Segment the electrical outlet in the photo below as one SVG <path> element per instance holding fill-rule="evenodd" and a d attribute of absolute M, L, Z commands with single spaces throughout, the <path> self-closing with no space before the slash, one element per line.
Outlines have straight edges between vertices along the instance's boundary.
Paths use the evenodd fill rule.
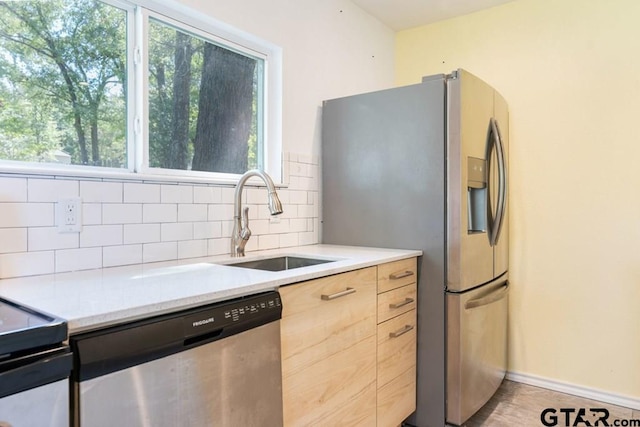
<path fill-rule="evenodd" d="M 57 221 L 58 231 L 61 233 L 73 233 L 80 232 L 82 223 L 81 218 L 81 211 L 82 207 L 80 198 L 69 198 L 67 199 L 60 199 L 57 203 Z"/>
<path fill-rule="evenodd" d="M 279 224 L 281 221 L 281 219 L 279 215 L 273 215 L 269 217 L 269 222 L 272 224 Z"/>

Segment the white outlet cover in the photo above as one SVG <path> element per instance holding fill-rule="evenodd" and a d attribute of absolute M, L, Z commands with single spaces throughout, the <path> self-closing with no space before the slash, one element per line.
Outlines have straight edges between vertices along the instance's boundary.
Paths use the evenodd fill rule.
<path fill-rule="evenodd" d="M 56 223 L 59 233 L 77 233 L 81 232 L 82 224 L 82 204 L 80 198 L 59 199 L 56 205 Z"/>

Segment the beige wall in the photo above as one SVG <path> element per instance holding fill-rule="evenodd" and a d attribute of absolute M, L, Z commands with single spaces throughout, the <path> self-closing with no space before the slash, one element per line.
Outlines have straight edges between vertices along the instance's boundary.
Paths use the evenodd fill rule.
<path fill-rule="evenodd" d="M 489 10 L 398 33 L 397 38 L 397 84 L 417 83 L 423 75 L 446 72 L 462 66 L 496 87 L 511 105 L 511 184 L 509 193 L 511 213 L 511 277 L 510 370 L 638 399 L 640 393 L 640 185 L 640 2 L 636 0 L 520 0 Z"/>

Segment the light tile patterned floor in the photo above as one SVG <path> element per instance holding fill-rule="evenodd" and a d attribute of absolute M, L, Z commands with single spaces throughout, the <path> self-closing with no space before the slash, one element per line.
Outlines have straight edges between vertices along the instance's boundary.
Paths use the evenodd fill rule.
<path fill-rule="evenodd" d="M 569 425 L 585 426 L 589 425 L 594 426 L 598 417 L 590 411 L 590 408 L 606 408 L 610 414 L 608 420 L 609 425 L 613 425 L 614 419 L 625 420 L 640 419 L 640 411 L 630 409 L 561 393 L 510 381 L 505 380 L 492 399 L 475 415 L 466 423 L 464 427 L 536 427 L 545 426 L 541 419 L 541 412 L 548 407 L 556 409 L 557 421 L 556 426 L 561 427 Z M 576 422 L 577 410 L 584 407 L 586 411 L 583 420 L 589 422 Z M 560 412 L 560 408 L 570 408 L 576 411 L 569 414 L 570 419 L 568 425 L 566 418 L 568 411 L 564 413 Z M 550 418 L 546 418 L 548 424 L 554 421 Z M 637 425 L 635 424 L 620 424 L 624 425 Z"/>

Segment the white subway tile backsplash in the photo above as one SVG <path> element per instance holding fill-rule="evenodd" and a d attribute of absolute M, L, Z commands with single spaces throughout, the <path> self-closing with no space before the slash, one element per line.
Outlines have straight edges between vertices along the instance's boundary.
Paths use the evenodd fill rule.
<path fill-rule="evenodd" d="M 314 216 L 314 205 L 302 204 L 303 205 L 298 205 L 298 216 L 301 218 L 309 218 Z"/>
<path fill-rule="evenodd" d="M 0 177 L 0 202 L 27 202 L 27 178 L 18 178 Z"/>
<path fill-rule="evenodd" d="M 225 204 L 229 204 L 233 205 L 234 204 L 235 194 L 235 188 L 231 187 L 222 187 L 221 190 L 221 203 Z M 243 195 L 243 200 L 245 200 L 246 195 Z"/>
<path fill-rule="evenodd" d="M 162 242 L 160 243 L 153 243 L 143 244 L 143 262 L 155 262 L 162 261 L 173 260 L 177 259 L 177 242 Z"/>
<path fill-rule="evenodd" d="M 216 221 L 233 220 L 234 214 L 234 206 L 226 204 L 213 204 L 208 206 L 208 221 Z"/>
<path fill-rule="evenodd" d="M 193 239 L 193 223 L 165 223 L 161 225 L 161 241 L 169 241 L 188 240 Z"/>
<path fill-rule="evenodd" d="M 222 236 L 231 238 L 230 237 L 232 234 L 233 229 L 234 225 L 234 221 L 233 220 L 229 220 L 227 221 L 221 221 L 222 229 Z"/>
<path fill-rule="evenodd" d="M 177 204 L 143 204 L 143 223 L 152 223 L 177 222 Z"/>
<path fill-rule="evenodd" d="M 128 224 L 124 225 L 124 243 L 127 244 L 143 243 L 160 242 L 161 230 L 160 224 L 153 223 L 151 224 Z"/>
<path fill-rule="evenodd" d="M 28 250 L 27 241 L 27 228 L 10 228 L 6 229 L 0 229 L 0 254 L 19 252 L 25 252 Z"/>
<path fill-rule="evenodd" d="M 103 248 L 103 267 L 110 267 L 143 263 L 142 252 L 143 254 L 142 244 L 131 244 L 133 245 L 111 246 Z"/>
<path fill-rule="evenodd" d="M 297 218 L 295 219 L 291 219 L 289 223 L 290 229 L 287 231 L 292 232 L 304 232 L 309 231 L 308 228 L 308 223 L 306 218 Z"/>
<path fill-rule="evenodd" d="M 255 237 L 250 239 L 245 246 L 245 252 L 249 252 L 258 250 L 259 248 L 258 249 L 259 236 L 255 236 Z"/>
<path fill-rule="evenodd" d="M 208 214 L 207 205 L 203 204 L 178 204 L 178 222 L 189 222 L 206 221 L 208 218 Z"/>
<path fill-rule="evenodd" d="M 43 226 L 53 226 L 55 218 L 54 215 L 54 203 L 0 203 L 0 228 L 34 227 Z"/>
<path fill-rule="evenodd" d="M 56 227 L 31 227 L 28 231 L 28 251 L 40 251 L 56 249 L 60 249 L 79 248 L 79 237 L 78 233 L 59 233 L 58 228 Z"/>
<path fill-rule="evenodd" d="M 88 226 L 84 226 L 80 235 L 80 247 L 88 247 L 105 246 L 122 245 L 123 241 L 123 225 L 90 225 Z"/>
<path fill-rule="evenodd" d="M 29 178 L 27 185 L 27 200 L 30 202 L 57 202 L 58 200 L 66 198 L 79 197 L 79 182 L 75 180 L 49 179 Z"/>
<path fill-rule="evenodd" d="M 208 243 L 206 239 L 204 240 L 191 240 L 178 242 L 178 259 L 193 258 L 207 256 L 208 250 Z"/>
<path fill-rule="evenodd" d="M 283 188 L 277 190 L 278 197 L 283 205 L 286 205 L 290 203 L 290 190 L 288 189 Z"/>
<path fill-rule="evenodd" d="M 300 233 L 299 236 L 299 244 L 302 245 L 309 245 L 313 244 L 318 243 L 318 236 L 317 232 L 308 232 L 304 233 Z"/>
<path fill-rule="evenodd" d="M 249 227 L 252 232 L 253 236 L 257 235 L 261 235 L 268 234 L 270 231 L 269 220 L 267 219 L 263 219 L 265 220 L 254 220 L 249 222 Z"/>
<path fill-rule="evenodd" d="M 266 235 L 258 236 L 258 250 L 274 249 L 279 247 L 279 240 L 280 236 L 276 234 L 277 235 Z"/>
<path fill-rule="evenodd" d="M 54 273 L 54 251 L 40 251 L 38 252 L 27 252 L 13 253 L 0 255 L 0 278 L 6 278 L 46 274 Z"/>
<path fill-rule="evenodd" d="M 103 224 L 117 224 L 142 223 L 142 204 L 103 204 L 102 217 Z"/>
<path fill-rule="evenodd" d="M 101 268 L 102 266 L 102 247 L 96 247 L 94 248 L 68 249 L 64 250 L 57 250 L 55 253 L 55 272 L 65 272 Z"/>
<path fill-rule="evenodd" d="M 218 238 L 222 236 L 222 225 L 220 221 L 210 222 L 197 222 L 193 223 L 193 239 L 207 239 Z"/>
<path fill-rule="evenodd" d="M 280 219 L 275 221 L 268 220 L 269 225 L 268 230 L 268 234 L 278 234 L 285 233 L 289 232 L 290 228 L 290 220 L 286 219 Z"/>
<path fill-rule="evenodd" d="M 187 185 L 161 185 L 161 203 L 193 203 L 193 186 Z"/>
<path fill-rule="evenodd" d="M 245 189 L 246 197 L 246 203 L 253 204 L 263 204 L 267 203 L 268 199 L 268 193 L 266 188 L 261 187 L 259 188 L 249 188 Z"/>
<path fill-rule="evenodd" d="M 80 196 L 82 199 L 83 203 L 123 203 L 123 183 L 115 182 L 85 181 L 80 181 Z"/>
<path fill-rule="evenodd" d="M 230 237 L 233 227 L 233 209 L 235 190 L 233 186 L 133 182 L 114 179 L 87 179 L 20 176 L 0 176 L 0 277 L 13 277 L 67 271 L 226 254 L 230 253 Z M 320 175 L 317 157 L 303 154 L 283 153 L 283 170 L 288 187 L 277 190 L 285 211 L 273 222 L 267 206 L 267 194 L 264 186 L 257 187 L 252 184 L 242 192 L 243 206 L 248 207 L 252 236 L 246 247 L 246 252 L 317 243 L 319 238 Z M 55 203 L 60 199 L 79 196 L 82 201 L 82 232 L 60 234 L 55 225 Z"/>
<path fill-rule="evenodd" d="M 221 203 L 222 197 L 222 190 L 220 187 L 202 186 L 193 186 L 193 203 L 203 203 L 207 204 L 214 203 Z"/>
<path fill-rule="evenodd" d="M 280 235 L 280 239 L 279 244 L 280 247 L 289 247 L 298 246 L 299 244 L 299 237 L 298 233 L 286 233 Z"/>
<path fill-rule="evenodd" d="M 102 223 L 102 203 L 82 203 L 82 225 L 96 225 Z"/>
<path fill-rule="evenodd" d="M 292 204 L 306 204 L 308 201 L 308 196 L 307 191 L 290 191 L 290 199 L 289 203 Z"/>
<path fill-rule="evenodd" d="M 160 192 L 161 186 L 157 184 L 135 183 L 124 183 L 124 203 L 160 203 Z"/>
<path fill-rule="evenodd" d="M 209 256 L 229 254 L 230 252 L 230 238 L 222 238 L 218 239 L 212 239 L 208 240 L 208 254 Z"/>

